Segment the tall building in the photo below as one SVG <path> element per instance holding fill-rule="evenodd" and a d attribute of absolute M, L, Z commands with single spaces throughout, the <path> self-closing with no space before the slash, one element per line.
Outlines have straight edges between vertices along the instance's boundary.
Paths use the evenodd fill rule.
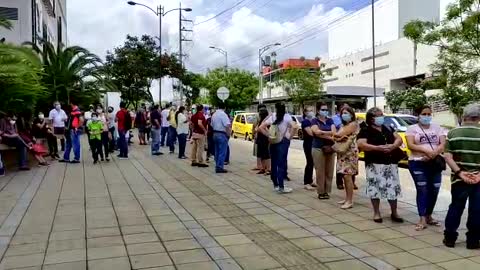
<path fill-rule="evenodd" d="M 373 97 L 375 91 L 377 98 L 377 106 L 381 107 L 385 106 L 384 93 L 393 90 L 400 90 L 417 85 L 418 81 L 430 76 L 430 65 L 436 61 L 438 51 L 436 47 L 422 45 L 414 46 L 413 42 L 404 37 L 403 28 L 409 22 L 416 19 L 425 21 L 438 22 L 443 13 L 440 7 L 441 1 L 445 6 L 445 0 L 380 0 L 375 3 L 375 56 L 372 55 L 372 6 L 370 5 L 348 16 L 331 23 L 328 28 L 329 46 L 326 68 L 331 71 L 331 75 L 326 77 L 326 86 L 327 92 L 340 95 L 345 92 L 361 94 L 368 99 L 367 107 L 374 106 Z M 376 77 L 376 92 L 373 88 L 373 61 L 374 57 L 376 64 L 375 73 Z"/>
<path fill-rule="evenodd" d="M 67 45 L 67 19 L 66 0 L 0 0 L 0 16 L 4 17 L 12 22 L 13 26 L 13 30 L 0 29 L 0 39 L 4 38 L 6 42 L 21 44 L 27 42 L 31 42 L 38 45 L 40 40 L 46 40 L 55 45 Z"/>

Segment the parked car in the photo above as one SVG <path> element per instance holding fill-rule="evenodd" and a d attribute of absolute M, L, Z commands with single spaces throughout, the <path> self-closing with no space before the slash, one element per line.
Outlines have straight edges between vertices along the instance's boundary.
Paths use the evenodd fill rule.
<path fill-rule="evenodd" d="M 249 141 L 253 140 L 253 133 L 252 135 L 253 127 L 253 123 L 255 122 L 257 115 L 256 113 L 238 113 L 234 118 L 232 126 L 232 135 L 234 138 L 241 137 L 245 138 L 245 140 L 249 140 Z"/>
<path fill-rule="evenodd" d="M 414 125 L 418 123 L 418 118 L 415 116 L 407 114 L 395 114 L 395 116 L 396 116 L 404 121 L 409 125 Z"/>
<path fill-rule="evenodd" d="M 402 139 L 403 143 L 401 147 L 401 150 L 405 151 L 407 154 L 407 158 L 410 154 L 410 151 L 407 146 L 406 137 L 405 133 L 409 125 L 403 119 L 396 115 L 388 114 L 386 115 L 385 116 L 385 125 L 394 129 L 399 135 Z M 356 117 L 358 122 L 360 123 L 366 120 L 366 113 L 356 113 Z M 406 159 L 401 161 L 400 164 L 404 166 L 408 165 L 408 158 Z M 362 159 L 364 158 L 364 154 L 365 153 L 361 152 L 359 154 L 359 158 Z"/>

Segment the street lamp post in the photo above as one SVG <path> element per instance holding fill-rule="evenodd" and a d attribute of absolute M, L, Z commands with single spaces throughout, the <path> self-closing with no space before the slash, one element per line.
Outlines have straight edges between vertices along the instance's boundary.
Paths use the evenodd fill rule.
<path fill-rule="evenodd" d="M 262 64 L 262 55 L 271 48 L 276 46 L 280 46 L 282 44 L 278 43 L 273 43 L 275 44 L 270 44 L 263 47 L 259 49 L 259 55 L 258 53 L 259 63 L 259 90 L 260 98 L 259 103 L 262 104 L 263 104 L 263 83 Z"/>
<path fill-rule="evenodd" d="M 160 54 L 159 61 L 159 68 L 160 72 L 159 85 L 159 103 L 161 107 L 162 98 L 161 96 L 162 86 L 162 33 L 162 17 L 169 13 L 169 12 L 177 10 L 182 10 L 187 12 L 191 12 L 193 10 L 190 8 L 177 8 L 169 10 L 166 13 L 162 5 L 157 6 L 157 11 L 146 5 L 132 1 L 127 1 L 128 4 L 133 6 L 137 5 L 142 6 L 148 9 L 154 13 L 159 19 L 159 56 Z"/>
<path fill-rule="evenodd" d="M 227 51 L 220 48 L 214 47 L 215 46 L 211 46 L 208 48 L 213 49 L 220 53 L 224 55 L 225 59 L 225 69 L 228 70 L 228 53 Z"/>

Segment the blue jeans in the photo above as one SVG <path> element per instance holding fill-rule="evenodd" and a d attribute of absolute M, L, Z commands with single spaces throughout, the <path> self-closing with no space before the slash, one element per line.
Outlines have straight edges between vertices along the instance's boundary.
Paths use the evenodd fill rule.
<path fill-rule="evenodd" d="M 160 143 L 161 147 L 165 146 L 165 139 L 168 133 L 169 129 L 169 127 L 161 127 L 161 139 Z M 168 144 L 168 139 L 167 142 Z"/>
<path fill-rule="evenodd" d="M 128 144 L 126 138 L 126 132 L 128 132 L 129 131 L 121 130 L 119 128 L 118 132 L 119 136 L 118 141 L 118 147 L 120 152 L 119 156 L 122 157 L 128 157 Z"/>
<path fill-rule="evenodd" d="M 168 129 L 167 146 L 169 146 L 169 148 L 170 152 L 174 152 L 175 148 L 175 144 L 177 136 L 176 128 L 175 128 L 171 126 Z"/>
<path fill-rule="evenodd" d="M 151 153 L 154 154 L 159 152 L 160 148 L 160 136 L 161 130 L 160 128 L 156 129 L 157 128 L 152 128 L 151 133 L 151 140 L 152 138 L 151 147 Z"/>
<path fill-rule="evenodd" d="M 409 161 L 409 170 L 414 181 L 416 186 L 417 194 L 416 198 L 418 213 L 420 217 L 430 216 L 433 212 L 438 196 L 441 185 L 442 175 L 442 171 L 434 168 L 428 162 L 420 161 Z"/>
<path fill-rule="evenodd" d="M 468 198 L 469 204 L 467 224 L 468 233 L 467 234 L 467 242 L 480 241 L 480 184 L 470 185 L 463 182 L 457 182 L 451 186 L 452 201 L 449 207 L 445 222 L 445 229 L 444 233 L 446 238 L 454 239 L 456 240 L 458 236 L 457 230 L 461 222 L 461 218 Z"/>
<path fill-rule="evenodd" d="M 273 183 L 274 187 L 278 187 L 283 190 L 284 186 L 284 179 L 286 179 L 287 167 L 287 160 L 290 143 L 290 140 L 284 138 L 280 143 L 276 144 L 270 144 L 271 164 L 271 179 Z"/>
<path fill-rule="evenodd" d="M 215 166 L 216 171 L 221 171 L 224 169 L 224 165 L 227 154 L 228 144 L 228 138 L 226 134 L 221 132 L 214 132 L 213 138 L 214 142 L 215 150 L 215 158 L 216 168 Z"/>
<path fill-rule="evenodd" d="M 81 149 L 80 140 L 80 135 L 79 131 L 71 130 L 70 129 L 69 134 L 71 136 L 66 136 L 66 144 L 63 159 L 67 161 L 70 160 L 70 153 L 73 146 L 74 160 L 79 161 L 80 161 L 80 147 Z"/>
<path fill-rule="evenodd" d="M 180 158 L 185 157 L 185 153 L 187 138 L 188 134 L 178 134 L 179 148 L 179 153 L 178 157 Z"/>

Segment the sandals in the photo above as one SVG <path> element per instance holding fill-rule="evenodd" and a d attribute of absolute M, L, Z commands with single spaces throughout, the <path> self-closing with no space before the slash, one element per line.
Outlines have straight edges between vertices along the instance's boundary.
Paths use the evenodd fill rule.
<path fill-rule="evenodd" d="M 442 224 L 438 221 L 431 219 L 433 220 L 427 221 L 427 224 L 431 226 L 440 227 L 441 225 Z"/>
<path fill-rule="evenodd" d="M 415 230 L 417 231 L 421 231 L 426 229 L 428 227 L 424 224 L 418 223 L 420 224 L 416 224 L 415 226 Z"/>
<path fill-rule="evenodd" d="M 261 170 L 256 173 L 257 174 L 263 174 L 267 171 L 263 170 Z"/>
<path fill-rule="evenodd" d="M 353 203 L 349 203 L 345 202 L 340 208 L 344 210 L 353 208 Z"/>
<path fill-rule="evenodd" d="M 376 223 L 383 223 L 383 218 L 377 218 L 372 220 L 375 222 Z"/>

